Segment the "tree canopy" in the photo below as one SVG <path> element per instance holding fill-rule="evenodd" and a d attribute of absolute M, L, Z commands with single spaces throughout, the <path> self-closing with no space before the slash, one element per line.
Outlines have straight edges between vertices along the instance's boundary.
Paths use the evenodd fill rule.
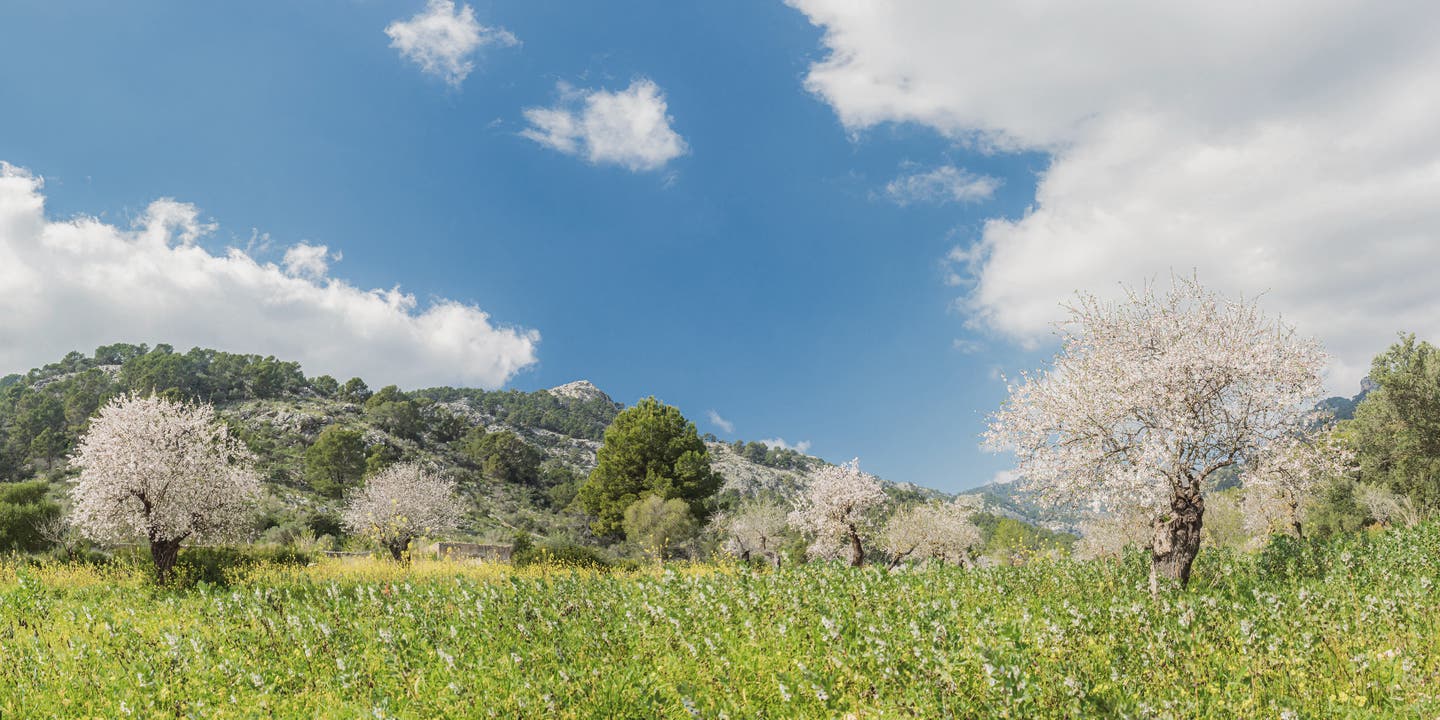
<path fill-rule="evenodd" d="M 707 448 L 692 422 L 685 419 L 678 409 L 649 397 L 618 414 L 605 432 L 595 468 L 580 490 L 578 498 L 586 511 L 594 517 L 590 527 L 596 534 L 605 537 L 615 537 L 622 533 L 625 509 L 647 493 L 663 499 L 680 499 L 686 503 L 697 520 L 704 521 L 713 511 L 711 500 L 722 484 L 722 477 L 712 469 Z"/>
<path fill-rule="evenodd" d="M 357 484 L 365 474 L 367 457 L 362 431 L 337 425 L 332 425 L 323 430 L 316 441 L 305 451 L 305 475 L 307 483 L 317 492 L 332 497 L 340 497 L 345 490 Z"/>
<path fill-rule="evenodd" d="M 1266 317 L 1254 301 L 1222 299 L 1192 279 L 1178 279 L 1164 296 L 1147 287 L 1113 303 L 1082 293 L 1071 308 L 1071 321 L 1062 328 L 1062 349 L 1044 373 L 1023 376 L 991 423 L 986 439 L 992 448 L 1013 450 L 1025 481 L 1054 501 L 1096 503 L 1116 510 L 1139 505 L 1153 517 L 1152 588 L 1163 582 L 1185 584 L 1200 543 L 1207 481 L 1216 472 L 1253 459 L 1270 444 L 1301 431 L 1320 392 L 1326 357 L 1317 342 L 1298 336 L 1292 327 Z"/>
<path fill-rule="evenodd" d="M 1356 408 L 1354 418 L 1341 424 L 1339 434 L 1355 452 L 1362 479 L 1408 496 L 1428 511 L 1440 510 L 1440 351 L 1428 342 L 1418 341 L 1414 335 L 1407 335 L 1374 359 L 1369 378 L 1376 386 Z"/>

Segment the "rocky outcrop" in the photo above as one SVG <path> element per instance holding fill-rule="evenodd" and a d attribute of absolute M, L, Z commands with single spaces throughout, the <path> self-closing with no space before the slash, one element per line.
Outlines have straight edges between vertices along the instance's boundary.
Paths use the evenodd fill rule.
<path fill-rule="evenodd" d="M 551 394 L 559 398 L 586 401 L 597 399 L 602 399 L 606 401 L 611 401 L 610 397 L 588 380 L 578 380 L 546 390 Z"/>

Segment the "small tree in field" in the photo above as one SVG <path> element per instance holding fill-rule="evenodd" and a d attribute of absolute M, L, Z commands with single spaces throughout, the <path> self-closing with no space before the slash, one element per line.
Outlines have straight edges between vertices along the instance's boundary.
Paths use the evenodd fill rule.
<path fill-rule="evenodd" d="M 626 508 L 623 517 L 623 525 L 627 538 L 643 548 L 658 563 L 663 561 L 668 550 L 678 544 L 693 537 L 697 529 L 697 524 L 686 502 L 677 498 L 666 500 L 656 495 L 647 495 Z"/>
<path fill-rule="evenodd" d="M 434 474 L 417 463 L 399 463 L 388 467 L 371 477 L 363 487 L 348 494 L 342 516 L 342 524 L 350 532 L 367 537 L 390 552 L 396 561 L 404 559 L 412 541 L 419 537 L 453 531 L 460 519 L 454 482 Z"/>
<path fill-rule="evenodd" d="M 748 563 L 755 554 L 764 557 L 778 568 L 780 564 L 779 546 L 787 524 L 787 512 L 781 505 L 762 503 L 753 503 L 717 519 L 717 524 L 725 535 L 724 550 Z"/>
<path fill-rule="evenodd" d="M 109 402 L 91 421 L 88 432 L 80 441 L 72 461 L 81 473 L 71 493 L 73 504 L 71 521 L 86 537 L 99 542 L 117 542 L 140 538 L 148 541 L 159 581 L 167 582 L 182 543 L 194 539 L 213 541 L 233 540 L 246 530 L 260 488 L 250 451 L 220 423 L 210 405 L 189 405 L 156 397 L 125 396 Z"/>
<path fill-rule="evenodd" d="M 1297 337 L 1292 327 L 1266 318 L 1252 301 L 1225 302 L 1193 280 L 1177 279 L 1168 295 L 1158 297 L 1151 288 L 1128 292 L 1126 300 L 1111 304 L 1083 293 L 1070 309 L 1071 319 L 1061 330 L 1062 348 L 1049 369 L 1009 387 L 1010 397 L 993 417 L 985 439 L 992 448 L 1015 450 L 1023 477 L 1052 501 L 1093 503 L 1106 507 L 1141 506 L 1152 517 L 1152 590 L 1164 583 L 1186 584 L 1201 541 L 1205 480 L 1218 470 L 1255 458 L 1269 445 L 1296 432 L 1321 390 L 1321 373 L 1326 357 L 1316 342 Z"/>
<path fill-rule="evenodd" d="M 808 488 L 796 508 L 789 516 L 790 523 L 805 532 L 811 533 L 816 537 L 809 551 L 813 556 L 830 558 L 846 555 L 852 568 L 862 566 L 864 558 L 862 536 L 871 524 L 871 511 L 884 503 L 885 495 L 876 478 L 860 471 L 857 459 L 840 466 L 826 466 L 813 474 Z"/>
<path fill-rule="evenodd" d="M 896 513 L 886 525 L 882 538 L 883 549 L 890 555 L 890 569 L 894 568 L 907 559 L 948 561 L 970 566 L 970 550 L 982 543 L 981 532 L 970 519 L 979 508 L 978 497 L 962 496 L 951 503 L 936 503 L 912 506 Z"/>
<path fill-rule="evenodd" d="M 1292 436 L 1276 442 L 1243 475 L 1245 518 L 1250 531 L 1267 535 L 1278 530 L 1288 532 L 1303 538 L 1302 508 L 1306 501 L 1315 496 L 1323 483 L 1344 473 L 1353 455 L 1322 439 L 1309 440 Z"/>

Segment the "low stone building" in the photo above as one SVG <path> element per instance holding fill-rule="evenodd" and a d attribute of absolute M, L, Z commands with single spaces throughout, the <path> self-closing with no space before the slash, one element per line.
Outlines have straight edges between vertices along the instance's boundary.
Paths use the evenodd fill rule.
<path fill-rule="evenodd" d="M 513 548 L 509 545 L 495 545 L 460 542 L 439 542 L 431 545 L 428 549 L 431 554 L 440 559 L 476 559 L 501 562 L 511 562 Z"/>

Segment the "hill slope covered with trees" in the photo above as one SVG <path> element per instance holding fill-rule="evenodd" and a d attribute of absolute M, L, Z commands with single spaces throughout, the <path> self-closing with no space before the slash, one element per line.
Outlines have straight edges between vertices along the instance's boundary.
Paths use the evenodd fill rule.
<path fill-rule="evenodd" d="M 586 380 L 535 392 L 441 387 L 404 391 L 394 386 L 374 388 L 361 378 L 306 377 L 299 364 L 271 357 L 197 348 L 182 353 L 167 345 L 114 344 L 87 355 L 75 352 L 52 364 L 0 379 L 0 483 L 31 481 L 26 497 L 36 496 L 28 512 L 56 513 L 76 473 L 67 460 L 98 409 L 112 398 L 131 393 L 213 404 L 218 417 L 254 452 L 264 491 L 255 538 L 287 545 L 302 536 L 341 537 L 341 499 L 367 478 L 398 462 L 422 462 L 455 479 L 465 504 L 460 527 L 462 534 L 477 539 L 506 542 L 521 532 L 565 543 L 598 543 L 589 526 L 593 518 L 575 498 L 593 468 L 606 430 L 624 407 Z M 787 503 L 803 491 L 811 473 L 827 464 L 821 459 L 757 442 L 722 442 L 707 434 L 704 439 L 712 467 L 722 480 L 717 509 L 754 499 Z M 888 493 L 901 502 L 943 499 L 944 493 L 907 484 L 885 483 Z M 14 546 L 35 546 L 33 538 Z"/>

